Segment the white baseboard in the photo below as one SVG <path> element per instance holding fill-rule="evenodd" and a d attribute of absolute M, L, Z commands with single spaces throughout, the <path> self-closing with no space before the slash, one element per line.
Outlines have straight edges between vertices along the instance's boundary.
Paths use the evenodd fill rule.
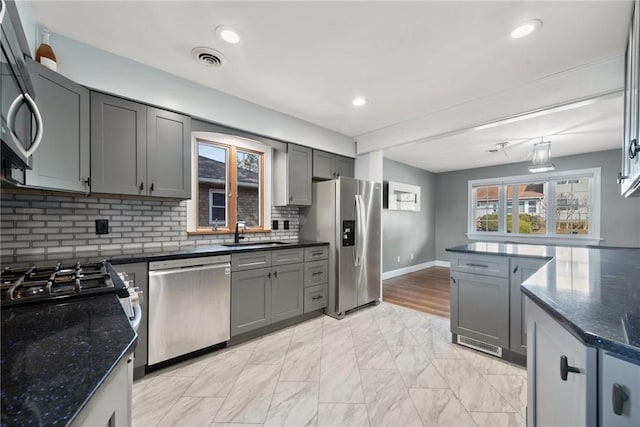
<path fill-rule="evenodd" d="M 437 260 L 398 269 L 382 273 L 382 280 L 388 279 L 407 274 L 436 266 L 439 267 L 450 267 L 450 262 Z"/>
<path fill-rule="evenodd" d="M 403 275 L 436 266 L 437 261 L 431 261 L 429 262 L 415 265 L 385 272 L 382 273 L 382 280 L 384 280 Z"/>

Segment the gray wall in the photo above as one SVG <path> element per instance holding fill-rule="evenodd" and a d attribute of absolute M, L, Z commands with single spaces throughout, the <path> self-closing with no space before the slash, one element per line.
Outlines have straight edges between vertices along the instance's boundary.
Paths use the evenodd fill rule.
<path fill-rule="evenodd" d="M 385 158 L 383 164 L 383 178 L 385 182 L 392 181 L 421 186 L 421 212 L 383 210 L 383 272 L 385 272 L 428 262 L 435 260 L 435 178 L 433 173 Z M 410 259 L 410 253 L 414 253 L 414 260 Z M 400 263 L 396 260 L 400 255 Z"/>
<path fill-rule="evenodd" d="M 626 199 L 620 196 L 616 180 L 621 162 L 621 150 L 605 151 L 565 157 L 552 158 L 557 171 L 601 167 L 601 239 L 601 245 L 640 247 L 640 198 Z M 466 236 L 467 228 L 468 180 L 528 174 L 527 168 L 528 162 L 435 174 L 436 188 L 435 204 L 436 208 L 436 260 L 448 261 L 450 256 L 444 251 L 448 247 L 469 242 Z"/>

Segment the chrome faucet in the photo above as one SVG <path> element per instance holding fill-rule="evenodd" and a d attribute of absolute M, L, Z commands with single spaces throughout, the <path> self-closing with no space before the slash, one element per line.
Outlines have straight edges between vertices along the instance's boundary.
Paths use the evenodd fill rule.
<path fill-rule="evenodd" d="M 242 233 L 242 232 L 239 232 L 239 227 L 242 227 L 243 232 L 246 227 L 244 223 L 240 223 L 236 222 L 235 228 L 234 239 L 234 243 L 238 244 L 240 240 L 245 239 L 245 237 Z"/>

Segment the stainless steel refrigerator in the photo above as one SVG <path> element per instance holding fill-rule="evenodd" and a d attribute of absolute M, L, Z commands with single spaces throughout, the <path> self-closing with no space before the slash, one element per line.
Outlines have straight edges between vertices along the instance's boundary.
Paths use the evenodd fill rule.
<path fill-rule="evenodd" d="M 312 207 L 300 209 L 300 238 L 330 242 L 329 253 L 329 276 L 328 303 L 325 314 L 341 319 L 347 311 L 381 299 L 381 229 L 382 189 L 380 183 L 341 177 L 334 180 L 313 183 Z"/>

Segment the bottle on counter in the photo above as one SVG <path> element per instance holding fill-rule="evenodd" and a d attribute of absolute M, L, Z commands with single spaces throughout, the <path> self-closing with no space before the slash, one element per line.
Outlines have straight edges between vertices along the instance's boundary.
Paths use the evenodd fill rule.
<path fill-rule="evenodd" d="M 42 42 L 36 51 L 36 61 L 41 63 L 44 66 L 54 71 L 57 71 L 57 62 L 56 57 L 50 45 L 50 34 L 47 28 L 42 30 Z"/>

